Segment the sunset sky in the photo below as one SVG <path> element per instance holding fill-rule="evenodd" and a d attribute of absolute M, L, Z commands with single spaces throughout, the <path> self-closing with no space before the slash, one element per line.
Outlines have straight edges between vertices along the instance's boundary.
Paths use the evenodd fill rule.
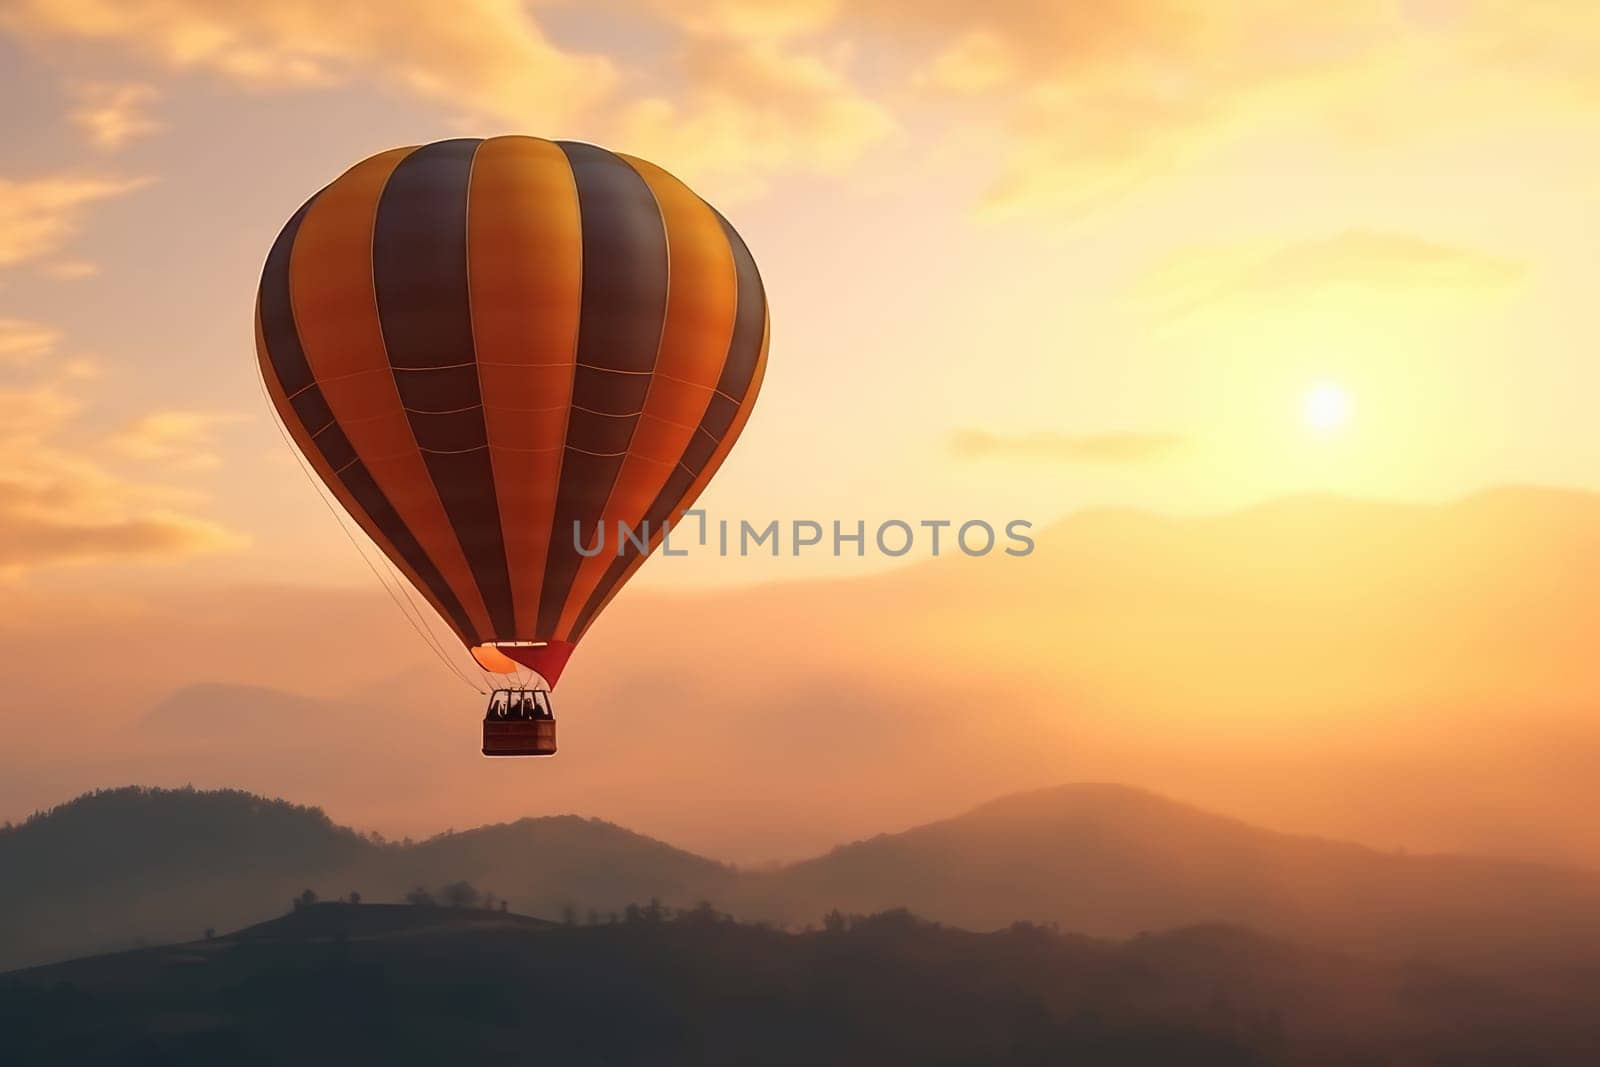
<path fill-rule="evenodd" d="M 1600 10 L 1586 0 L 1112 1 L 826 0 L 599 0 L 343 0 L 0 0 L 0 601 L 24 648 L 60 650 L 82 597 L 110 612 L 167 611 L 171 591 L 300 585 L 377 589 L 296 463 L 263 399 L 253 351 L 252 307 L 262 260 L 280 225 L 306 197 L 358 159 L 397 145 L 512 132 L 590 141 L 656 161 L 687 181 L 738 225 L 760 265 L 773 311 L 770 367 L 750 426 L 703 502 L 714 517 L 791 520 L 1026 518 L 1040 526 L 1090 508 L 1124 506 L 1175 515 L 1218 514 L 1306 492 L 1432 503 L 1511 483 L 1600 490 L 1595 264 L 1600 263 Z M 784 578 L 854 577 L 886 560 L 721 560 L 699 556 L 648 564 L 637 585 L 667 593 Z M 144 699 L 187 682 L 251 680 L 297 690 L 328 671 L 313 653 L 275 681 L 174 654 L 165 674 L 141 674 Z M 44 772 L 5 807 L 63 797 Z M 1137 637 L 1116 653 L 1138 668 Z"/>
<path fill-rule="evenodd" d="M 658 160 L 724 208 L 746 235 L 765 273 L 774 311 L 772 366 L 756 417 L 706 503 L 730 517 L 1026 517 L 1041 523 L 1086 505 L 1130 504 L 1170 511 L 1217 510 L 1304 489 L 1434 500 L 1496 482 L 1600 485 L 1600 437 L 1587 432 L 1597 335 L 1590 291 L 1600 248 L 1600 139 L 1594 136 L 1600 18 L 1588 4 L 1362 2 L 1317 12 L 1297 3 L 1122 0 L 1104 5 L 830 2 L 633 3 L 220 3 L 213 0 L 7 0 L 0 8 L 0 86 L 7 150 L 0 175 L 0 555 L 10 579 L 94 559 L 95 582 L 117 582 L 129 563 L 184 560 L 187 575 L 356 581 L 365 573 L 284 449 L 258 392 L 249 325 L 256 273 L 276 229 L 302 199 L 356 159 L 394 145 L 501 131 L 590 140 Z M 1317 389 L 1341 394 L 1345 419 L 1321 428 L 1305 409 Z M 743 581 L 771 568 L 691 564 L 680 578 Z M 674 563 L 645 570 L 670 582 Z"/>

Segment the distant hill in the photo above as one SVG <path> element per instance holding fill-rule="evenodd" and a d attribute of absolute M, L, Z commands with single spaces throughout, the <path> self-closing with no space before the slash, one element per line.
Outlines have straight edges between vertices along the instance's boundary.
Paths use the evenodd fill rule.
<path fill-rule="evenodd" d="M 322 812 L 240 793 L 123 789 L 89 795 L 0 833 L 0 870 L 20 873 L 0 881 L 0 969 L 133 944 L 136 938 L 167 940 L 252 922 L 281 911 L 288 899 L 307 887 L 327 898 L 359 891 L 367 901 L 400 901 L 410 889 L 466 881 L 530 914 L 603 918 L 654 897 L 679 908 L 707 900 L 740 916 L 804 927 L 834 908 L 867 914 L 901 906 L 963 928 L 992 931 L 1026 919 L 1094 935 L 1120 937 L 1200 923 L 1235 924 L 1321 946 L 1387 958 L 1425 958 L 1471 967 L 1542 964 L 1562 958 L 1600 959 L 1600 874 L 1462 857 L 1403 855 L 1309 837 L 1270 832 L 1131 788 L 1078 784 L 1008 797 L 952 819 L 840 847 L 815 859 L 768 871 L 739 871 L 599 820 L 565 816 L 526 819 L 411 843 L 384 843 L 334 825 Z"/>
<path fill-rule="evenodd" d="M 305 887 L 331 897 L 357 891 L 374 900 L 399 900 L 408 890 L 465 880 L 527 911 L 558 915 L 567 907 L 612 911 L 656 895 L 679 904 L 726 894 L 731 869 L 600 821 L 567 816 L 532 819 L 434 838 L 419 844 L 379 842 L 332 823 L 321 811 L 238 792 L 129 788 L 88 794 L 0 833 L 0 969 L 148 941 L 193 937 L 198 929 L 235 927 L 274 914 Z"/>
<path fill-rule="evenodd" d="M 1403 855 L 1322 839 L 1266 831 L 1144 792 L 1114 785 L 1075 785 L 1006 797 L 956 818 L 840 847 L 824 856 L 744 881 L 742 908 L 794 920 L 812 916 L 820 902 L 865 913 L 900 906 L 971 929 L 996 929 L 1020 918 L 1054 922 L 1085 933 L 1120 937 L 1194 923 L 1234 923 L 1275 934 L 1367 953 L 1476 961 L 1517 956 L 1538 960 L 1569 951 L 1600 957 L 1600 874 L 1463 857 Z"/>
<path fill-rule="evenodd" d="M 734 869 L 603 821 L 567 815 L 523 820 L 437 837 L 384 857 L 401 884 L 434 884 L 442 878 L 463 878 L 501 893 L 526 912 L 555 916 L 570 907 L 582 914 L 593 908 L 603 914 L 656 898 L 686 906 L 701 900 L 727 900 L 739 875 Z"/>
<path fill-rule="evenodd" d="M 357 866 L 375 847 L 352 830 L 337 826 L 321 811 L 236 791 L 153 790 L 126 788 L 91 793 L 0 832 L 0 967 L 131 943 L 136 937 L 157 940 L 193 936 L 196 927 L 236 925 L 282 909 L 285 900 L 307 882 L 320 882 L 336 872 Z"/>
<path fill-rule="evenodd" d="M 508 914 L 423 907 L 323 904 L 224 937 L 83 960 L 0 977 L 0 1056 L 8 1065 L 160 1063 L 172 1067 L 228 1063 L 315 1065 L 545 1062 L 563 1064 L 889 1067 L 937 1065 L 1353 1063 L 1364 1062 L 1579 1064 L 1600 1038 L 1600 1023 L 1576 999 L 1525 983 L 1472 980 L 1442 972 L 1312 951 L 1229 927 L 1199 927 L 1114 944 L 1022 925 L 986 935 L 939 928 L 904 912 L 837 920 L 828 930 L 800 935 L 735 923 L 709 909 L 674 915 L 641 914 L 621 923 L 566 927 Z"/>

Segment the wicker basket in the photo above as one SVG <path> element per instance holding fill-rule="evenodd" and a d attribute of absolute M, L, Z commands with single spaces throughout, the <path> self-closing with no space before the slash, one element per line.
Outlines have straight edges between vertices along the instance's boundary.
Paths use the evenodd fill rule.
<path fill-rule="evenodd" d="M 551 719 L 532 719 L 528 720 L 489 720 L 483 722 L 483 755 L 488 756 L 550 756 L 556 753 L 555 721 Z"/>

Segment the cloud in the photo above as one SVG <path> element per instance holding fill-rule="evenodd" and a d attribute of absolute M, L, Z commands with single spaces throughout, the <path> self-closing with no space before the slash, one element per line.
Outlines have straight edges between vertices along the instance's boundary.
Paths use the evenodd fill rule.
<path fill-rule="evenodd" d="M 98 518 L 61 503 L 59 492 L 42 493 L 0 474 L 0 575 L 13 576 L 25 571 L 52 566 L 182 557 L 241 543 L 237 537 L 216 524 L 180 514 L 159 512 Z"/>
<path fill-rule="evenodd" d="M 962 429 L 953 433 L 949 440 L 951 451 L 961 458 L 1005 458 L 1088 465 L 1127 466 L 1166 462 L 1178 457 L 1189 447 L 1189 439 L 1179 434 L 1150 432 L 1113 432 L 1082 434 L 1043 432 L 1020 434 L 1001 434 L 975 429 Z"/>
<path fill-rule="evenodd" d="M 0 268 L 12 267 L 54 253 L 77 233 L 83 212 L 92 204 L 127 193 L 148 184 L 148 179 L 120 179 L 62 175 L 27 179 L 0 178 Z"/>
<path fill-rule="evenodd" d="M 122 147 L 131 140 L 160 131 L 164 125 L 149 116 L 148 109 L 161 95 L 153 86 L 135 83 L 110 84 L 106 83 L 90 83 L 77 87 L 79 102 L 68 116 L 87 136 L 92 144 L 106 150 L 114 150 Z"/>
<path fill-rule="evenodd" d="M 1362 230 L 1350 230 L 1273 246 L 1250 244 L 1189 250 L 1156 269 L 1139 284 L 1139 298 L 1155 307 L 1164 318 L 1175 318 L 1217 300 L 1241 293 L 1255 299 L 1298 295 L 1332 287 L 1361 287 L 1392 292 L 1426 288 L 1483 290 L 1511 285 L 1523 278 L 1527 267 L 1522 261 L 1411 234 Z"/>
<path fill-rule="evenodd" d="M 642 8 L 661 22 L 672 45 L 635 71 L 625 84 L 632 101 L 618 101 L 619 120 L 610 124 L 620 145 L 655 159 L 694 183 L 715 182 L 719 198 L 759 193 L 773 176 L 788 173 L 839 173 L 896 132 L 899 124 L 891 106 L 864 89 L 852 68 L 852 41 L 832 39 L 825 33 L 840 15 L 837 0 L 716 0 L 687 6 L 658 0 L 616 0 L 619 9 Z"/>
<path fill-rule="evenodd" d="M 246 543 L 240 534 L 193 513 L 194 494 L 167 486 L 120 477 L 105 467 L 74 431 L 74 420 L 83 410 L 83 402 L 58 384 L 38 383 L 24 387 L 0 389 L 0 576 L 11 577 L 42 567 L 103 562 L 185 558 L 196 553 L 235 549 Z"/>
<path fill-rule="evenodd" d="M 777 40 L 809 35 L 826 28 L 841 12 L 844 0 L 707 0 L 691 5 L 682 4 L 676 0 L 646 0 L 644 6 L 688 29 L 701 35 L 727 35 L 735 38 Z"/>
<path fill-rule="evenodd" d="M 31 364 L 52 352 L 62 336 L 60 331 L 48 325 L 21 319 L 0 318 L 0 366 Z"/>
<path fill-rule="evenodd" d="M 1207 154 L 1267 131 L 1363 142 L 1470 124 L 1479 129 L 1490 111 L 1524 122 L 1532 107 L 1592 106 L 1600 90 L 1591 60 L 1600 25 L 1592 5 L 1577 3 L 1532 5 L 1506 0 L 1469 0 L 1441 6 L 1377 0 L 1315 5 L 1291 0 L 1106 0 L 1093 4 L 1044 0 L 974 3 L 964 0 L 861 0 L 840 9 L 839 26 L 877 32 L 916 63 L 907 106 L 932 107 L 982 128 L 977 144 L 996 158 L 988 210 L 1005 213 L 1044 203 L 1073 208 L 1152 178 L 1186 171 Z"/>
<path fill-rule="evenodd" d="M 913 81 L 920 87 L 959 93 L 980 93 L 1002 86 L 1015 75 L 1014 62 L 1010 47 L 1004 39 L 989 30 L 974 30 L 963 34 L 946 48 L 939 52 L 914 75 Z"/>
<path fill-rule="evenodd" d="M 315 88 L 362 82 L 409 93 L 443 106 L 476 125 L 577 135 L 651 153 L 671 169 L 714 176 L 740 191 L 758 190 L 779 173 L 839 171 L 901 130 L 913 130 L 992 169 L 988 208 L 1001 213 L 1044 202 L 1075 206 L 1158 175 L 1183 171 L 1195 158 L 1263 131 L 1286 130 L 1301 136 L 1371 138 L 1478 121 L 1487 107 L 1524 115 L 1529 104 L 1591 103 L 1600 89 L 1589 59 L 1600 25 L 1587 4 L 1519 5 L 1503 0 L 1466 0 L 1447 11 L 1383 0 L 1311 5 L 1295 0 L 1105 0 L 1101 2 L 920 0 L 716 0 L 690 5 L 664 0 L 599 0 L 590 5 L 499 0 L 354 0 L 332 5 L 313 0 L 13 0 L 0 21 L 29 38 L 106 41 L 172 70 L 208 72 L 254 88 Z M 581 25 L 582 49 L 547 33 L 547 25 Z"/>
<path fill-rule="evenodd" d="M 75 281 L 94 276 L 99 272 L 99 265 L 90 261 L 68 259 L 45 263 L 39 268 L 39 272 L 46 277 L 62 281 Z"/>
<path fill-rule="evenodd" d="M 145 462 L 162 464 L 174 470 L 188 472 L 212 469 L 220 464 L 220 459 L 210 449 L 217 428 L 243 421 L 247 416 L 228 412 L 160 411 L 144 415 L 130 423 L 110 439 L 110 447 L 125 457 Z"/>
<path fill-rule="evenodd" d="M 1531 4 L 1510 0 L 1475 0 L 1462 5 L 1452 26 L 1462 39 L 1462 50 L 1471 61 L 1489 69 L 1506 69 L 1543 82 L 1560 94 L 1566 95 L 1587 109 L 1600 95 L 1600 81 L 1592 58 L 1600 44 L 1600 13 L 1591 5 L 1582 2 Z"/>
<path fill-rule="evenodd" d="M 692 73 L 680 99 L 652 96 L 628 107 L 619 125 L 618 140 L 638 154 L 670 162 L 671 169 L 692 181 L 709 178 L 723 182 L 720 193 L 755 192 L 772 174 L 801 171 L 828 173 L 842 170 L 895 130 L 895 121 L 888 110 L 859 93 L 835 63 L 770 40 L 731 41 L 709 36 L 689 43 L 681 66 Z"/>
<path fill-rule="evenodd" d="M 557 125 L 612 84 L 616 71 L 604 57 L 570 54 L 553 45 L 520 0 L 464 0 L 446 5 L 425 0 L 392 0 L 330 4 L 315 0 L 80 0 L 23 0 L 13 5 L 8 19 L 15 29 L 38 36 L 62 36 L 118 42 L 173 69 L 210 71 L 258 87 L 324 87 L 364 76 L 481 114 L 518 119 L 518 124 Z"/>
<path fill-rule="evenodd" d="M 81 403 L 50 385 L 33 385 L 28 387 L 0 389 L 0 438 L 0 445 L 15 447 L 41 446 L 46 437 L 61 428 L 66 421 L 81 410 Z"/>
<path fill-rule="evenodd" d="M 1392 284 L 1468 286 L 1494 286 L 1517 280 L 1525 271 L 1523 263 L 1463 247 L 1436 242 L 1419 236 L 1401 233 L 1351 230 L 1336 235 L 1292 243 L 1251 270 L 1251 282 L 1286 288 L 1340 284 Z"/>
<path fill-rule="evenodd" d="M 847 73 L 845 50 L 801 40 L 827 23 L 835 14 L 832 3 L 756 3 L 734 0 L 689 8 L 646 0 L 616 0 L 607 16 L 661 31 L 661 45 L 645 55 L 612 56 L 568 50 L 551 41 L 534 10 L 517 0 L 467 0 L 449 5 L 426 0 L 356 0 L 334 5 L 311 0 L 16 0 L 5 20 L 14 31 L 37 39 L 72 38 L 111 42 L 176 71 L 208 71 L 254 88 L 305 89 L 363 81 L 388 86 L 446 106 L 471 121 L 533 132 L 579 131 L 589 139 L 606 139 L 696 177 L 729 177 L 735 190 L 754 191 L 776 172 L 836 170 L 894 128 L 888 110 L 861 91 Z M 126 127 L 107 117 L 101 128 L 114 140 Z"/>
<path fill-rule="evenodd" d="M 1273 0 L 1218 5 L 1190 0 L 1118 0 L 1097 4 L 1032 3 L 973 5 L 948 0 L 925 9 L 942 39 L 915 79 L 934 101 L 978 97 L 988 105 L 993 122 L 1007 135 L 990 201 L 991 208 L 1007 209 L 1039 201 L 1083 200 L 1182 164 L 1193 153 L 1286 109 L 1313 107 L 1326 79 L 1340 77 L 1385 47 L 1394 30 L 1380 0 L 1317 6 Z M 890 21 L 917 18 L 917 9 L 902 0 L 878 0 L 869 8 Z"/>

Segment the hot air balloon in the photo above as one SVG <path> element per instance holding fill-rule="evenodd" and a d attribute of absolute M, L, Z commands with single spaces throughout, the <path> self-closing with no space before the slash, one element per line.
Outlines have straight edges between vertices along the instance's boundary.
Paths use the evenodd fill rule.
<path fill-rule="evenodd" d="M 265 388 L 292 441 L 334 498 L 487 671 L 507 676 L 531 667 L 535 692 L 497 688 L 484 719 L 485 755 L 547 755 L 556 751 L 549 694 L 586 630 L 715 475 L 744 427 L 764 375 L 769 323 L 762 281 L 747 246 L 723 216 L 660 166 L 587 144 L 507 136 L 449 140 L 386 151 L 358 163 L 306 202 L 286 223 L 266 258 L 257 297 L 257 352 Z M 646 538 L 616 538 L 619 521 Z M 599 530 L 607 530 L 604 551 L 589 555 Z"/>

